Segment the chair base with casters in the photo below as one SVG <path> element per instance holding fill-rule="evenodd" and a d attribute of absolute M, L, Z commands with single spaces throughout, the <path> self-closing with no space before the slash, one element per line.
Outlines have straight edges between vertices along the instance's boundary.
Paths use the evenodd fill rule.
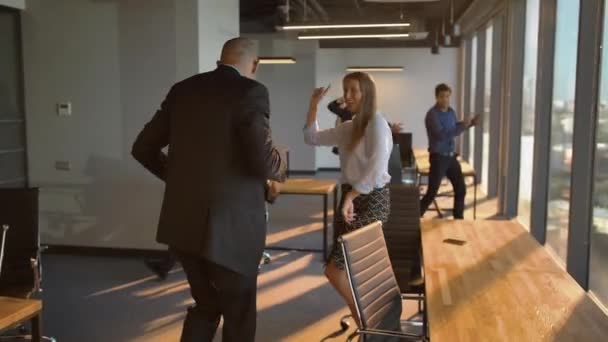
<path fill-rule="evenodd" d="M 340 320 L 341 331 L 343 332 L 347 331 L 350 327 L 350 322 L 349 324 L 348 319 L 352 318 L 352 315 L 345 315 L 347 316 L 343 316 Z"/>

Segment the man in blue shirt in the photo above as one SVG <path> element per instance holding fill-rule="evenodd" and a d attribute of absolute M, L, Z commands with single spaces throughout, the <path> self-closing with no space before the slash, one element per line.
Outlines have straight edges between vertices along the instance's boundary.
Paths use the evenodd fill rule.
<path fill-rule="evenodd" d="M 446 84 L 440 84 L 435 88 L 436 104 L 426 113 L 425 124 L 429 141 L 430 169 L 427 192 L 420 202 L 421 215 L 422 217 L 435 198 L 443 178 L 447 176 L 454 188 L 454 206 L 453 215 L 455 219 L 463 219 L 466 188 L 460 164 L 455 153 L 455 138 L 468 129 L 478 124 L 480 119 L 479 115 L 458 122 L 455 112 L 449 105 L 451 90 Z"/>

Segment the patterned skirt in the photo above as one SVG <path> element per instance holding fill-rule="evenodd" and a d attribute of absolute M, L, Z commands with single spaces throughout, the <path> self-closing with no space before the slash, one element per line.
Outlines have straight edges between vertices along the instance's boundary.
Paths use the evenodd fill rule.
<path fill-rule="evenodd" d="M 343 270 L 345 261 L 343 253 L 339 243 L 337 242 L 337 238 L 342 235 L 360 228 L 377 221 L 381 221 L 383 224 L 387 222 L 390 211 L 390 192 L 388 186 L 374 190 L 368 194 L 357 196 L 353 202 L 356 216 L 354 221 L 350 224 L 346 223 L 344 220 L 341 209 L 343 205 L 345 195 L 352 190 L 352 186 L 344 183 L 341 187 L 341 199 L 336 213 L 334 213 L 334 225 L 335 237 L 328 261 L 329 262 L 333 261 L 338 268 Z"/>

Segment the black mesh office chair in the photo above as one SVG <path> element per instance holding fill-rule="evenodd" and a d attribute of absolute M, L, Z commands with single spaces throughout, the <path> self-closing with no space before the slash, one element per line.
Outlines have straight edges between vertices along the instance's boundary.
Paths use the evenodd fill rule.
<path fill-rule="evenodd" d="M 41 291 L 41 282 L 42 270 L 40 260 L 41 249 L 39 237 L 38 218 L 38 188 L 22 188 L 14 189 L 0 188 L 0 224 L 3 228 L 2 243 L 2 260 L 0 268 L 0 295 L 5 296 L 29 299 Z M 25 329 L 21 326 L 16 328 L 20 331 L 20 335 L 0 335 L 0 341 L 32 340 L 32 336 L 25 334 Z M 54 338 L 43 336 L 43 340 L 55 342 Z"/>
<path fill-rule="evenodd" d="M 416 186 L 401 184 L 390 184 L 391 200 L 391 209 L 388 221 L 384 226 L 383 230 L 389 255 L 398 284 L 404 299 L 416 300 L 418 304 L 418 311 L 423 313 L 424 291 L 424 274 L 422 265 L 421 250 L 420 211 L 418 190 Z"/>
<path fill-rule="evenodd" d="M 400 321 L 401 311 L 401 293 L 391 265 L 385 241 L 381 222 L 377 222 L 341 236 L 339 240 L 345 257 L 345 268 L 355 305 L 359 327 L 346 341 L 352 341 L 354 337 L 358 335 L 361 341 L 391 341 L 401 339 L 411 341 L 426 341 L 424 321 Z"/>

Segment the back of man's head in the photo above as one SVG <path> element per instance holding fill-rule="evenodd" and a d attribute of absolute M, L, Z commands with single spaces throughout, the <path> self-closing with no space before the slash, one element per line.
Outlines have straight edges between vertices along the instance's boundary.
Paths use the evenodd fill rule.
<path fill-rule="evenodd" d="M 238 69 L 243 76 L 253 78 L 256 72 L 258 55 L 257 50 L 257 43 L 251 39 L 239 37 L 228 40 L 224 45 L 221 53 L 220 64 L 230 65 Z"/>

